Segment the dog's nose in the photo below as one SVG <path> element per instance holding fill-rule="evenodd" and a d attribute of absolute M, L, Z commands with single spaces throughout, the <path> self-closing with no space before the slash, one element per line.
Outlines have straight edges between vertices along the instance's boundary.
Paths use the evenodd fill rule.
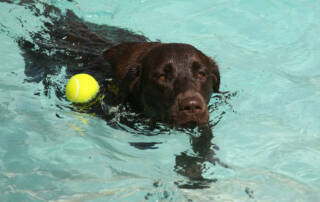
<path fill-rule="evenodd" d="M 183 99 L 180 104 L 180 110 L 181 110 L 188 114 L 198 114 L 202 112 L 203 112 L 203 104 L 200 99 L 200 98 L 193 96 L 195 97 L 188 97 Z"/>

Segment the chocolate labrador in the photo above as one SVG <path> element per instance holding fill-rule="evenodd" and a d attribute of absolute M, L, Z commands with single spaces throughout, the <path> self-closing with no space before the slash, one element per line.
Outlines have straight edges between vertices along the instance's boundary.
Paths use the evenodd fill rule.
<path fill-rule="evenodd" d="M 63 11 L 42 1 L 30 0 L 15 1 L 11 0 L 0 0 L 3 3 L 19 4 L 31 10 L 35 16 L 43 16 L 47 19 L 43 24 L 42 31 L 29 32 L 31 39 L 27 39 L 23 36 L 16 38 L 25 60 L 25 73 L 27 77 L 26 82 L 42 82 L 44 86 L 44 91 L 35 92 L 35 95 L 50 95 L 52 88 L 59 99 L 64 99 L 64 89 L 60 83 L 55 83 L 51 76 L 61 74 L 61 67 L 66 67 L 66 79 L 77 73 L 86 72 L 94 76 L 99 82 L 101 95 L 95 100 L 88 104 L 88 112 L 93 112 L 108 120 L 115 114 L 107 110 L 109 106 L 115 106 L 124 105 L 127 112 L 127 104 L 130 109 L 157 122 L 166 123 L 174 126 L 186 128 L 204 125 L 208 126 L 209 115 L 208 104 L 213 93 L 219 93 L 220 78 L 219 70 L 215 61 L 191 45 L 179 43 L 170 43 L 152 42 L 144 36 L 121 28 L 105 25 L 99 25 L 85 21 L 77 16 L 70 10 Z M 176 172 L 191 179 L 193 183 L 180 187 L 203 187 L 202 171 L 204 162 L 218 163 L 224 166 L 219 160 L 214 157 L 214 151 L 218 148 L 211 143 L 213 135 L 210 127 L 199 127 L 200 131 L 203 130 L 200 137 L 191 136 L 191 146 L 197 156 L 190 156 L 183 152 L 176 156 Z M 138 149 L 154 149 L 158 143 L 139 143 L 129 143 Z M 122 118 L 130 119 L 127 113 Z M 84 106 L 80 106 L 83 112 Z M 134 122 L 138 122 L 134 116 Z M 23 19 L 18 20 L 23 23 Z"/>
<path fill-rule="evenodd" d="M 42 32 L 30 32 L 32 42 L 20 37 L 18 41 L 26 62 L 26 68 L 25 72 L 30 81 L 42 82 L 46 85 L 51 85 L 47 75 L 58 73 L 62 66 L 66 66 L 68 75 L 81 72 L 89 72 L 98 80 L 102 88 L 101 93 L 109 93 L 106 80 L 113 79 L 113 83 L 120 92 L 116 95 L 118 103 L 129 103 L 135 111 L 141 112 L 146 116 L 156 121 L 167 123 L 174 126 L 191 127 L 207 124 L 209 119 L 208 104 L 213 93 L 219 93 L 220 77 L 218 67 L 215 61 L 191 45 L 178 43 L 172 43 L 150 42 L 146 37 L 120 28 L 86 22 L 75 15 L 72 11 L 68 10 L 65 14 L 58 8 L 40 1 L 30 0 L 20 0 L 18 4 L 25 6 L 37 16 L 44 16 L 51 20 L 44 23 Z M 64 96 L 63 90 L 56 88 L 58 97 Z M 15 3 L 15 1 L 7 0 L 0 0 L 0 2 Z M 105 103 L 109 104 L 111 95 L 106 97 Z M 101 107 L 95 108 L 95 112 L 102 111 Z M 43 10 L 39 9 L 39 5 L 43 5 Z"/>

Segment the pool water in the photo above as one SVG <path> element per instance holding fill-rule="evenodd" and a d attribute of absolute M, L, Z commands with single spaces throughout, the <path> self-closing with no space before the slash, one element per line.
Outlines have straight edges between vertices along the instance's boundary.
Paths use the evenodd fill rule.
<path fill-rule="evenodd" d="M 181 131 L 171 130 L 152 136 L 140 134 L 133 130 L 113 129 L 103 120 L 88 114 L 74 112 L 68 108 L 69 102 L 57 98 L 51 88 L 47 97 L 41 94 L 43 87 L 42 83 L 26 82 L 27 77 L 24 73 L 24 60 L 15 40 L 17 36 L 29 37 L 28 32 L 39 30 L 45 18 L 33 16 L 29 9 L 0 2 L 0 201 L 208 201 L 320 201 L 320 14 L 320 0 L 271 0 L 267 1 L 229 0 L 202 0 L 198 1 L 184 0 L 136 0 L 132 1 L 98 0 L 93 1 L 79 0 L 72 2 L 61 0 L 49 2 L 62 9 L 69 8 L 87 21 L 123 27 L 143 34 L 153 40 L 190 43 L 215 59 L 219 63 L 222 79 L 221 91 L 230 91 L 230 98 L 215 111 L 211 111 L 211 119 L 221 119 L 212 129 L 214 136 L 212 143 L 218 146 L 215 156 L 229 168 L 203 161 L 203 177 L 216 180 L 204 189 L 180 189 L 176 183 L 187 180 L 175 170 L 175 158 L 184 153 L 193 156 L 189 134 Z M 151 149 L 141 150 L 129 144 L 136 142 L 158 143 Z M 66 82 L 61 74 L 52 76 L 52 81 L 62 87 Z"/>

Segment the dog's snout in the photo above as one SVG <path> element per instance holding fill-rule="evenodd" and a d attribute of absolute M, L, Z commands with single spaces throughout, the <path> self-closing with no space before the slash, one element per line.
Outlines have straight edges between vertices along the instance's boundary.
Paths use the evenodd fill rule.
<path fill-rule="evenodd" d="M 202 112 L 203 110 L 203 104 L 200 99 L 200 98 L 193 96 L 195 97 L 188 97 L 182 100 L 180 104 L 180 110 L 181 110 L 188 114 L 197 114 Z"/>

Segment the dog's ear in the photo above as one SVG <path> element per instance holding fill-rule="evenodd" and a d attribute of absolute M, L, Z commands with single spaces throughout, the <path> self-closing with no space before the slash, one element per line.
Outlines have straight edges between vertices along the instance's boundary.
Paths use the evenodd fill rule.
<path fill-rule="evenodd" d="M 210 57 L 208 57 L 211 68 L 212 69 L 211 72 L 213 80 L 213 90 L 216 94 L 217 93 L 219 92 L 220 84 L 220 75 L 219 68 L 215 61 Z"/>
<path fill-rule="evenodd" d="M 100 56 L 91 62 L 89 62 L 87 69 L 83 72 L 93 75 L 97 80 L 102 81 L 106 79 L 107 78 L 111 78 L 112 76 L 112 69 L 111 64 L 107 61 L 101 56 Z"/>
<path fill-rule="evenodd" d="M 128 69 L 126 76 L 122 79 L 122 81 L 118 83 L 119 85 L 119 93 L 120 99 L 122 99 L 124 101 L 129 99 L 131 103 L 132 102 L 136 102 L 136 106 L 139 106 L 139 99 L 141 83 L 141 65 L 139 64 L 131 64 L 129 68 Z"/>
<path fill-rule="evenodd" d="M 118 85 L 120 94 L 125 98 L 130 97 L 134 97 L 139 95 L 141 79 L 142 64 L 141 61 L 144 56 L 154 47 L 159 45 L 159 43 L 127 42 L 115 46 L 108 50 L 103 53 L 104 60 L 108 61 L 112 68 L 112 77 Z"/>
<path fill-rule="evenodd" d="M 129 93 L 131 94 L 135 92 L 139 89 L 141 76 L 141 64 L 135 64 L 130 67 L 124 80 L 125 85 L 128 86 Z"/>

